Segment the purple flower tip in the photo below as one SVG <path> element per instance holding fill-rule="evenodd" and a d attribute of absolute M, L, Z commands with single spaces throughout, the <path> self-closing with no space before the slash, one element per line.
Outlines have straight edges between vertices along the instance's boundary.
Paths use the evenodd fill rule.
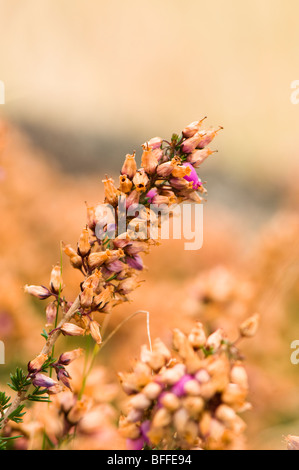
<path fill-rule="evenodd" d="M 142 270 L 143 268 L 143 263 L 142 258 L 138 255 L 133 256 L 135 257 L 126 257 L 126 261 L 129 266 L 134 269 L 138 270 Z"/>
<path fill-rule="evenodd" d="M 141 437 L 135 440 L 131 439 L 127 439 L 126 443 L 129 450 L 142 450 L 145 445 L 145 442 L 143 437 Z"/>
<path fill-rule="evenodd" d="M 158 190 L 157 192 L 157 188 L 154 188 L 150 190 L 146 195 L 146 196 L 149 200 L 148 202 L 151 204 L 153 200 L 153 199 L 157 194 Z"/>
<path fill-rule="evenodd" d="M 190 182 L 193 182 L 193 189 L 196 190 L 202 185 L 202 183 L 196 172 L 196 171 L 191 163 L 187 162 L 182 163 L 184 164 L 182 165 L 187 166 L 191 169 L 191 171 L 190 175 L 183 176 L 185 177 L 183 178 Z"/>
<path fill-rule="evenodd" d="M 143 436 L 144 441 L 148 444 L 150 442 L 148 437 L 147 434 L 149 432 L 151 425 L 150 421 L 148 420 L 147 420 L 143 422 L 140 427 L 142 438 Z"/>
<path fill-rule="evenodd" d="M 171 392 L 177 396 L 180 397 L 184 395 L 185 393 L 185 389 L 184 391 L 185 384 L 191 380 L 193 380 L 193 377 L 190 375 L 186 374 L 172 387 Z"/>

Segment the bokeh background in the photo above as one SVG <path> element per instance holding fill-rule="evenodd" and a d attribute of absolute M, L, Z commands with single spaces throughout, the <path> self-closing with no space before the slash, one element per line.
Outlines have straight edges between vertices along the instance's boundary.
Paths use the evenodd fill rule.
<path fill-rule="evenodd" d="M 59 241 L 75 243 L 85 220 L 85 201 L 96 203 L 102 199 L 101 181 L 106 173 L 116 176 L 126 153 L 136 150 L 140 154 L 140 144 L 152 136 L 168 137 L 192 121 L 208 115 L 208 125 L 225 127 L 212 145 L 220 151 L 211 157 L 199 171 L 202 179 L 207 181 L 208 199 L 204 209 L 204 247 L 197 253 L 184 252 L 183 241 L 165 242 L 148 256 L 146 280 L 133 296 L 131 304 L 116 309 L 110 324 L 111 329 L 125 316 L 141 308 L 150 311 L 152 335 L 159 335 L 167 342 L 171 327 L 190 325 L 195 318 L 205 321 L 208 328 L 222 326 L 235 335 L 238 325 L 247 315 L 258 311 L 262 318 L 259 335 L 245 347 L 247 365 L 250 372 L 252 411 L 248 413 L 248 448 L 285 448 L 284 435 L 299 434 L 299 367 L 290 363 L 290 342 L 299 338 L 299 249 L 298 190 L 299 106 L 291 103 L 291 83 L 299 77 L 298 49 L 299 39 L 298 19 L 299 5 L 296 0 L 255 0 L 239 2 L 235 0 L 94 1 L 62 0 L 0 0 L 0 78 L 5 84 L 5 105 L 0 106 L 1 119 L 0 264 L 0 339 L 5 340 L 7 364 L 0 368 L 1 383 L 7 383 L 10 367 L 28 361 L 42 343 L 40 332 L 44 319 L 41 304 L 25 297 L 21 288 L 25 284 L 47 284 L 50 267 L 59 260 Z M 116 336 L 100 360 L 114 372 L 128 369 L 130 358 L 137 356 L 139 348 L 147 339 L 144 319 L 136 318 Z M 80 278 L 69 269 L 65 260 L 65 280 L 71 297 Z"/>

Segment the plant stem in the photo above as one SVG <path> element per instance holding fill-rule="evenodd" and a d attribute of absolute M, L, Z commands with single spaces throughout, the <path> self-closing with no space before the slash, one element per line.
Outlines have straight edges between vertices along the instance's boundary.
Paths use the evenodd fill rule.
<path fill-rule="evenodd" d="M 80 300 L 79 296 L 78 296 L 68 311 L 66 312 L 58 325 L 57 330 L 51 335 L 48 338 L 45 345 L 39 354 L 45 354 L 49 355 L 55 343 L 60 335 L 60 329 L 65 323 L 69 322 L 80 306 Z M 9 416 L 12 412 L 16 410 L 21 403 L 26 400 L 26 394 L 30 386 L 29 384 L 22 393 L 19 392 L 8 409 L 5 411 L 4 416 L 5 418 L 2 423 L 2 429 L 9 420 Z"/>

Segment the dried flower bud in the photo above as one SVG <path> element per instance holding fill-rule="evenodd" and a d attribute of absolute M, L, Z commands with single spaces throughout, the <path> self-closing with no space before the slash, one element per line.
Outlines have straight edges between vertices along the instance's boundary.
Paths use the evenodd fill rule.
<path fill-rule="evenodd" d="M 46 308 L 46 326 L 51 326 L 54 322 L 56 318 L 57 312 L 57 305 L 53 302 L 51 302 Z"/>
<path fill-rule="evenodd" d="M 171 423 L 172 417 L 170 412 L 165 408 L 160 408 L 156 413 L 153 419 L 152 424 L 155 429 L 155 427 L 159 428 L 167 426 Z"/>
<path fill-rule="evenodd" d="M 63 383 L 69 390 L 72 390 L 70 382 L 71 377 L 70 376 L 68 372 L 63 368 L 59 368 L 58 372 L 57 373 L 57 379 Z"/>
<path fill-rule="evenodd" d="M 118 291 L 124 295 L 126 295 L 133 291 L 138 287 L 139 287 L 141 281 L 137 281 L 135 277 L 129 277 L 120 282 L 118 286 Z"/>
<path fill-rule="evenodd" d="M 60 329 L 63 335 L 72 336 L 82 336 L 85 334 L 85 330 L 78 326 L 74 324 L 70 323 L 64 323 L 64 324 Z"/>
<path fill-rule="evenodd" d="M 199 415 L 203 411 L 205 406 L 205 402 L 203 398 L 198 396 L 187 396 L 187 397 L 183 399 L 183 405 L 191 417 L 198 419 Z"/>
<path fill-rule="evenodd" d="M 188 339 L 190 343 L 194 349 L 198 349 L 204 346 L 206 342 L 206 337 L 202 323 L 198 322 L 197 321 L 196 326 L 196 327 L 192 329 L 190 335 L 189 333 Z"/>
<path fill-rule="evenodd" d="M 173 171 L 176 166 L 176 162 L 175 160 L 171 160 L 161 164 L 157 167 L 157 174 L 161 177 L 166 178 L 171 175 Z"/>
<path fill-rule="evenodd" d="M 246 337 L 252 337 L 256 334 L 259 324 L 260 319 L 260 315 L 259 314 L 255 314 L 243 322 L 240 326 L 240 332 L 241 336 Z"/>
<path fill-rule="evenodd" d="M 153 138 L 152 138 L 148 141 L 143 144 L 143 147 L 153 149 L 151 150 L 158 149 L 161 147 L 163 140 L 163 139 L 159 137 L 155 137 Z"/>
<path fill-rule="evenodd" d="M 157 399 L 157 398 L 160 394 L 162 390 L 162 387 L 158 383 L 152 382 L 145 386 L 142 392 L 148 399 L 153 400 Z"/>
<path fill-rule="evenodd" d="M 101 281 L 102 281 L 103 277 L 103 276 L 100 270 L 98 269 L 96 269 L 92 275 L 86 278 L 84 282 L 82 284 L 82 288 L 84 289 L 88 287 L 92 287 L 95 290 L 97 290 Z"/>
<path fill-rule="evenodd" d="M 138 410 L 144 410 L 148 408 L 151 404 L 151 400 L 150 400 L 142 393 L 140 393 L 136 395 L 131 399 L 131 405 Z"/>
<path fill-rule="evenodd" d="M 133 182 L 138 192 L 144 192 L 149 181 L 149 179 L 147 175 L 144 170 L 138 170 L 135 175 L 133 179 Z"/>
<path fill-rule="evenodd" d="M 185 164 L 181 165 L 175 165 L 174 170 L 173 168 L 172 175 L 173 177 L 184 178 L 185 176 L 189 176 L 191 173 L 191 168 Z"/>
<path fill-rule="evenodd" d="M 115 207 L 118 203 L 118 198 L 121 194 L 119 190 L 115 188 L 113 179 L 109 178 L 105 178 L 107 179 L 103 180 L 104 185 L 105 197 L 105 201 Z"/>
<path fill-rule="evenodd" d="M 141 193 L 141 192 L 136 189 L 135 189 L 127 196 L 126 201 L 126 209 L 133 208 L 138 205 Z"/>
<path fill-rule="evenodd" d="M 187 162 L 191 163 L 195 168 L 199 167 L 208 157 L 210 155 L 214 153 L 210 148 L 206 148 L 204 149 L 198 150 L 194 150 L 192 153 L 187 156 Z"/>
<path fill-rule="evenodd" d="M 247 373 L 244 367 L 241 363 L 236 363 L 231 370 L 231 382 L 240 385 L 242 388 L 247 389 L 248 387 L 248 378 Z"/>
<path fill-rule="evenodd" d="M 120 175 L 119 177 L 119 181 L 120 185 L 119 187 L 120 191 L 124 193 L 128 193 L 131 191 L 132 187 L 132 181 L 126 176 L 128 175 Z"/>
<path fill-rule="evenodd" d="M 101 293 L 95 296 L 93 301 L 95 306 L 100 309 L 105 307 L 105 305 L 113 299 L 114 289 L 114 287 L 112 286 L 108 286 L 104 288 Z"/>
<path fill-rule="evenodd" d="M 213 350 L 217 350 L 220 346 L 223 340 L 223 331 L 221 328 L 217 330 L 207 338 L 206 345 L 206 347 L 211 349 Z"/>
<path fill-rule="evenodd" d="M 183 153 L 187 153 L 188 154 L 195 150 L 203 139 L 205 134 L 206 133 L 201 132 L 197 132 L 195 135 L 190 138 L 186 139 L 181 146 L 181 149 Z"/>
<path fill-rule="evenodd" d="M 46 299 L 52 295 L 52 294 L 46 287 L 42 286 L 29 285 L 25 285 L 24 287 L 24 291 L 29 294 L 42 300 Z"/>
<path fill-rule="evenodd" d="M 41 370 L 43 365 L 46 361 L 48 357 L 48 355 L 46 354 L 40 354 L 33 360 L 28 364 L 28 369 L 29 373 L 35 373 Z"/>
<path fill-rule="evenodd" d="M 151 174 L 155 173 L 156 169 L 158 165 L 158 157 L 157 153 L 154 153 L 152 148 L 146 148 L 144 145 L 143 150 L 144 148 L 141 160 L 141 165 L 143 169 L 144 169 L 146 173 Z"/>
<path fill-rule="evenodd" d="M 131 179 L 133 178 L 137 170 L 137 167 L 135 159 L 135 151 L 132 155 L 128 154 L 127 153 L 126 158 L 123 166 L 121 172 L 122 175 L 126 175 Z"/>
<path fill-rule="evenodd" d="M 63 244 L 63 250 L 66 255 L 70 258 L 70 261 L 73 267 L 77 269 L 80 269 L 82 265 L 82 259 L 71 246 L 72 245 L 67 245 Z"/>
<path fill-rule="evenodd" d="M 159 401 L 165 408 L 171 412 L 173 412 L 177 410 L 180 406 L 181 404 L 179 399 L 174 393 L 166 392 L 161 396 L 161 397 Z"/>
<path fill-rule="evenodd" d="M 91 253 L 88 257 L 88 266 L 92 269 L 102 266 L 108 258 L 108 254 L 107 251 L 103 251 L 101 252 L 97 252 Z"/>
<path fill-rule="evenodd" d="M 201 136 L 196 146 L 196 148 L 198 148 L 202 149 L 208 145 L 215 137 L 219 131 L 223 129 L 224 128 L 220 126 L 217 130 L 213 130 L 204 132 L 199 132 L 198 135 Z"/>
<path fill-rule="evenodd" d="M 93 287 L 86 287 L 80 295 L 80 303 L 83 308 L 90 308 L 93 302 L 94 292 L 94 291 Z"/>
<path fill-rule="evenodd" d="M 77 348 L 77 349 L 67 352 L 61 354 L 58 362 L 63 365 L 66 366 L 68 365 L 82 355 L 84 350 L 81 348 Z"/>
<path fill-rule="evenodd" d="M 190 138 L 194 136 L 199 130 L 202 124 L 202 123 L 206 118 L 205 116 L 203 119 L 196 121 L 194 121 L 187 126 L 183 129 L 182 133 L 185 138 Z"/>
<path fill-rule="evenodd" d="M 89 242 L 89 231 L 87 227 L 85 228 L 84 228 L 80 236 L 78 243 L 78 251 L 80 255 L 84 257 L 85 256 L 90 252 L 91 246 Z"/>
<path fill-rule="evenodd" d="M 50 285 L 51 291 L 57 294 L 58 294 L 61 289 L 62 291 L 63 286 L 63 282 L 61 272 L 61 267 L 57 265 L 58 266 L 54 266 L 51 272 Z"/>
<path fill-rule="evenodd" d="M 95 321 L 91 321 L 89 325 L 90 333 L 92 337 L 94 340 L 98 345 L 102 343 L 102 339 L 100 331 L 100 325 Z"/>
<path fill-rule="evenodd" d="M 169 181 L 170 185 L 174 188 L 178 190 L 189 190 L 193 189 L 193 184 L 192 182 L 188 182 L 186 179 L 182 178 L 171 178 Z"/>

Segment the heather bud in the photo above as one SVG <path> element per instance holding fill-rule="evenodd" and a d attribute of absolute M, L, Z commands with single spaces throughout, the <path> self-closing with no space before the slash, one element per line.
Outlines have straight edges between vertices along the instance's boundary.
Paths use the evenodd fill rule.
<path fill-rule="evenodd" d="M 223 330 L 221 329 L 219 329 L 209 336 L 206 342 L 206 347 L 211 349 L 213 350 L 217 350 L 220 346 L 222 342 L 223 338 Z"/>
<path fill-rule="evenodd" d="M 240 332 L 241 336 L 246 337 L 252 337 L 256 334 L 259 324 L 260 317 L 259 314 L 256 314 L 244 321 L 240 326 Z"/>
<path fill-rule="evenodd" d="M 46 287 L 40 286 L 30 285 L 25 285 L 24 290 L 27 293 L 42 300 L 46 299 L 52 295 L 52 294 Z"/>
<path fill-rule="evenodd" d="M 191 163 L 195 168 L 199 167 L 208 157 L 210 155 L 214 153 L 210 148 L 205 148 L 207 149 L 195 150 L 192 153 L 187 156 L 187 162 Z"/>
<path fill-rule="evenodd" d="M 37 373 L 32 380 L 33 385 L 36 387 L 46 388 L 47 389 L 59 384 L 51 378 L 43 374 Z"/>
<path fill-rule="evenodd" d="M 91 321 L 89 325 L 90 333 L 92 337 L 94 340 L 98 345 L 102 343 L 102 338 L 100 332 L 100 325 L 95 321 Z"/>
<path fill-rule="evenodd" d="M 121 192 L 125 193 L 129 193 L 131 190 L 133 185 L 131 180 L 125 175 L 120 175 L 119 180 L 120 184 L 119 188 Z"/>
<path fill-rule="evenodd" d="M 138 410 L 144 410 L 148 408 L 151 404 L 151 400 L 148 399 L 144 394 L 140 393 L 136 395 L 131 399 L 131 405 Z"/>
<path fill-rule="evenodd" d="M 78 251 L 80 255 L 84 257 L 85 256 L 90 252 L 91 246 L 89 242 L 89 232 L 88 228 L 84 228 L 82 232 L 79 239 L 78 246 Z"/>
<path fill-rule="evenodd" d="M 48 305 L 46 308 L 46 326 L 50 326 L 54 323 L 57 313 L 57 308 L 56 304 L 52 302 L 53 303 L 48 304 Z"/>
<path fill-rule="evenodd" d="M 138 170 L 135 175 L 133 179 L 133 182 L 138 192 L 144 192 L 149 181 L 147 174 L 143 171 L 145 170 Z"/>
<path fill-rule="evenodd" d="M 70 261 L 73 267 L 77 269 L 80 269 L 82 265 L 82 259 L 71 246 L 72 245 L 67 245 L 63 244 L 63 250 L 66 255 L 70 258 Z"/>
<path fill-rule="evenodd" d="M 108 258 L 108 254 L 107 251 L 103 251 L 101 252 L 97 252 L 91 253 L 88 257 L 88 266 L 92 269 L 102 266 Z"/>
<path fill-rule="evenodd" d="M 116 206 L 118 202 L 118 197 L 122 194 L 118 191 L 114 185 L 114 181 L 110 178 L 106 178 L 104 181 L 103 179 L 105 196 L 105 201 L 113 206 Z"/>
<path fill-rule="evenodd" d="M 79 348 L 72 351 L 66 352 L 61 354 L 59 358 L 59 363 L 65 366 L 69 365 L 70 363 L 82 355 L 83 351 L 83 349 L 81 348 Z"/>
<path fill-rule="evenodd" d="M 137 167 L 135 159 L 135 151 L 132 155 L 128 154 L 127 153 L 126 158 L 123 166 L 121 172 L 122 175 L 126 175 L 131 179 L 133 178 L 137 170 Z"/>
<path fill-rule="evenodd" d="M 57 265 L 58 266 L 54 266 L 51 272 L 50 285 L 51 291 L 57 294 L 58 294 L 61 289 L 62 291 L 63 286 L 63 282 L 61 272 L 61 267 Z"/>
<path fill-rule="evenodd" d="M 194 136 L 199 130 L 202 124 L 202 123 L 206 118 L 205 116 L 203 119 L 196 121 L 195 121 L 191 123 L 183 129 L 182 133 L 185 138 L 190 138 Z"/>
<path fill-rule="evenodd" d="M 204 346 L 206 342 L 206 337 L 202 323 L 198 322 L 197 321 L 196 327 L 192 329 L 190 335 L 189 333 L 188 339 L 190 343 L 193 347 L 194 349 L 198 349 Z"/>
<path fill-rule="evenodd" d="M 48 355 L 46 354 L 41 354 L 38 356 L 28 364 L 28 369 L 29 373 L 35 373 L 41 370 L 41 369 L 43 365 L 46 361 L 48 357 Z"/>
<path fill-rule="evenodd" d="M 158 137 L 153 137 L 155 138 L 152 138 L 148 141 L 143 144 L 143 147 L 153 149 L 153 150 L 161 147 L 163 141 L 162 138 Z"/>
<path fill-rule="evenodd" d="M 80 295 L 80 303 L 83 308 L 90 308 L 92 304 L 94 295 L 94 292 L 93 287 L 86 287 Z"/>
<path fill-rule="evenodd" d="M 64 323 L 64 324 L 60 329 L 63 335 L 72 336 L 82 336 L 85 334 L 85 330 L 78 326 L 74 324 L 70 323 Z"/>
<path fill-rule="evenodd" d="M 152 148 L 146 148 L 144 145 L 143 149 L 144 148 L 141 160 L 141 165 L 145 172 L 149 174 L 153 174 L 155 172 L 158 165 L 158 154 L 153 152 Z"/>

